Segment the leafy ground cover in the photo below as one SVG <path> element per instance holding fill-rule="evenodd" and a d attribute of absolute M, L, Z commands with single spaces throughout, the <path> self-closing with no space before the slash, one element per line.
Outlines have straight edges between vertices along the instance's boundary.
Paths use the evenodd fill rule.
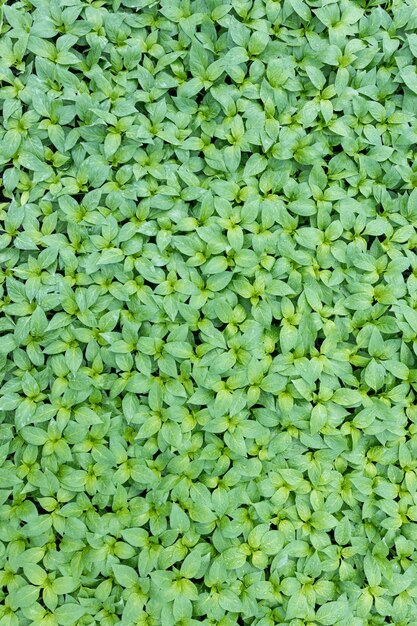
<path fill-rule="evenodd" d="M 417 625 L 417 256 L 417 169 L 414 156 L 417 139 L 417 7 L 413 0 L 378 2 L 362 0 L 22 0 L 3 4 L 0 44 L 0 173 L 1 177 L 0 240 L 0 626 L 194 626 L 318 626 Z"/>

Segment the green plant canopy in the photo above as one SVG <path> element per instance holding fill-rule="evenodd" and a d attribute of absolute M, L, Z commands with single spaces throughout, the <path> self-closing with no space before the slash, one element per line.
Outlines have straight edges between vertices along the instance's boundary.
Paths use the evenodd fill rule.
<path fill-rule="evenodd" d="M 407 0 L 0 0 L 0 626 L 417 626 L 417 65 L 417 3 Z"/>

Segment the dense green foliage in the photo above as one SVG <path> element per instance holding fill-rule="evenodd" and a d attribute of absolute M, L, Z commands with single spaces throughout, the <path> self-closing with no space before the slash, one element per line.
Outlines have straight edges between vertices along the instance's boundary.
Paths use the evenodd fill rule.
<path fill-rule="evenodd" d="M 3 4 L 0 44 L 0 229 L 0 626 L 197 626 L 317 626 L 417 625 L 417 169 L 414 151 L 417 140 L 417 6 L 414 0 L 380 2 L 337 0 L 24 0 Z"/>

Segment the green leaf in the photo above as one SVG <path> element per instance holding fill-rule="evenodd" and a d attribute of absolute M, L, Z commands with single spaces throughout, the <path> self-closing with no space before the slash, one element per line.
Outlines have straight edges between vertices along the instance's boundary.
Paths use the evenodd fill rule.
<path fill-rule="evenodd" d="M 15 611 L 19 608 L 27 608 L 33 606 L 36 602 L 38 598 L 39 594 L 39 590 L 37 587 L 30 585 L 24 585 L 14 590 L 9 594 L 8 599 L 10 605 Z"/>
<path fill-rule="evenodd" d="M 269 555 L 274 555 L 278 553 L 284 545 L 284 539 L 280 531 L 271 530 L 265 533 L 262 538 L 261 543 L 261 547 L 262 551 Z"/>
<path fill-rule="evenodd" d="M 340 405 L 349 407 L 358 406 L 362 402 L 363 398 L 360 392 L 354 389 L 344 388 L 340 388 L 335 391 L 332 397 L 332 401 Z"/>
<path fill-rule="evenodd" d="M 381 572 L 376 559 L 371 554 L 367 554 L 364 558 L 364 570 L 368 583 L 372 587 L 377 587 L 381 582 Z"/>
<path fill-rule="evenodd" d="M 124 254 L 122 250 L 118 248 L 109 248 L 102 252 L 98 261 L 98 265 L 103 265 L 114 264 L 119 262 L 123 260 Z"/>
<path fill-rule="evenodd" d="M 364 379 L 367 385 L 373 389 L 376 390 L 380 389 L 384 384 L 385 380 L 386 371 L 384 367 L 381 363 L 377 363 L 376 359 L 371 359 L 371 360 L 364 370 Z"/>
<path fill-rule="evenodd" d="M 58 595 L 62 595 L 67 594 L 72 592 L 79 586 L 79 582 L 75 579 L 69 576 L 63 576 L 55 579 L 52 583 L 52 588 L 54 592 Z"/>
<path fill-rule="evenodd" d="M 327 409 L 324 405 L 319 403 L 313 407 L 311 414 L 310 425 L 310 430 L 313 435 L 319 432 L 327 422 L 328 418 L 328 413 Z"/>
<path fill-rule="evenodd" d="M 68 624 L 69 625 L 77 622 L 85 613 L 85 608 L 75 603 L 70 602 L 56 608 L 55 611 L 55 616 L 59 624 L 64 626 Z"/>
<path fill-rule="evenodd" d="M 113 570 L 116 582 L 125 588 L 131 588 L 135 586 L 138 582 L 139 578 L 137 572 L 133 568 L 126 565 L 113 564 L 112 568 Z"/>
<path fill-rule="evenodd" d="M 337 521 L 335 517 L 331 514 L 323 510 L 316 511 L 311 515 L 310 521 L 314 528 L 318 530 L 330 530 L 336 527 Z"/>
<path fill-rule="evenodd" d="M 181 575 L 185 577 L 190 579 L 195 577 L 200 568 L 201 564 L 201 555 L 196 549 L 188 554 L 181 565 L 180 571 Z"/>
<path fill-rule="evenodd" d="M 244 168 L 243 175 L 245 179 L 248 177 L 257 175 L 264 171 L 267 165 L 267 161 L 265 157 L 259 154 L 254 154 L 249 157 L 246 163 Z"/>
<path fill-rule="evenodd" d="M 293 594 L 292 594 L 288 601 L 286 611 L 286 619 L 289 620 L 296 618 L 300 618 L 305 619 L 310 611 L 306 597 L 302 593 L 298 592 Z"/>
<path fill-rule="evenodd" d="M 400 70 L 400 74 L 405 84 L 413 93 L 417 93 L 417 75 L 416 71 L 415 66 L 411 65 L 407 65 L 409 66 L 404 67 Z"/>
<path fill-rule="evenodd" d="M 242 609 L 242 605 L 238 595 L 229 589 L 223 589 L 219 595 L 219 605 L 224 609 L 231 612 L 236 613 L 240 612 Z"/>
<path fill-rule="evenodd" d="M 347 620 L 351 618 L 351 614 L 347 603 L 340 600 L 339 601 L 335 601 L 324 604 L 319 608 L 316 614 L 316 618 L 320 624 L 329 625 L 329 626 L 342 621 L 340 620 Z"/>
<path fill-rule="evenodd" d="M 233 547 L 228 549 L 223 552 L 223 559 L 225 566 L 227 570 L 232 570 L 237 569 L 241 567 L 245 564 L 246 560 L 246 555 L 238 548 Z"/>

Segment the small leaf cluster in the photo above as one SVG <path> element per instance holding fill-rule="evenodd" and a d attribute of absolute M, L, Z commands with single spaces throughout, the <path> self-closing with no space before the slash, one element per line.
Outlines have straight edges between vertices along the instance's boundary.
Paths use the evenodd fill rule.
<path fill-rule="evenodd" d="M 417 626 L 417 164 L 417 6 L 411 0 L 19 0 L 0 1 L 0 626 L 383 626 Z"/>

